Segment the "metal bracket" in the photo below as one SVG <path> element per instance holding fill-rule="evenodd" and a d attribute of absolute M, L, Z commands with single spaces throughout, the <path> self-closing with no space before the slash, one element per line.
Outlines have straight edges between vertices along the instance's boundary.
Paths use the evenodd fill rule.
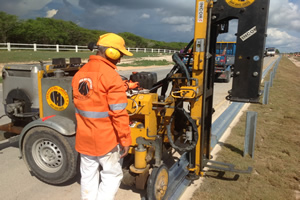
<path fill-rule="evenodd" d="M 196 39 L 196 43 L 195 47 L 196 45 L 195 51 L 198 52 L 204 52 L 205 48 L 204 43 L 205 45 L 205 40 L 203 39 Z"/>
<path fill-rule="evenodd" d="M 155 140 L 148 140 L 142 137 L 138 137 L 136 140 L 137 144 L 140 145 L 140 144 L 153 146 L 155 149 L 155 156 L 154 154 L 155 159 L 155 163 L 154 165 L 158 167 L 161 165 L 162 159 L 162 145 L 161 147 L 162 142 L 162 138 L 157 136 Z"/>
<path fill-rule="evenodd" d="M 226 163 L 210 160 L 206 160 L 206 165 L 205 167 L 211 168 L 223 171 L 227 171 L 239 173 L 250 174 L 252 171 L 252 167 L 248 167 L 248 169 L 247 170 L 243 170 L 235 169 L 235 166 L 234 165 L 230 163 Z"/>

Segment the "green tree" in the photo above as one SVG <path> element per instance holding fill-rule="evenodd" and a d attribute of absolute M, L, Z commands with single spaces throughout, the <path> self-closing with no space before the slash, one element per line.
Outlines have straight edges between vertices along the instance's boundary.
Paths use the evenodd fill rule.
<path fill-rule="evenodd" d="M 18 22 L 18 18 L 17 16 L 8 14 L 4 12 L 0 12 L 0 42 L 1 42 L 5 43 L 9 41 L 7 41 L 9 32 L 15 27 L 17 26 Z"/>
<path fill-rule="evenodd" d="M 31 19 L 24 21 L 18 26 L 14 29 L 10 36 L 11 41 L 23 43 L 53 44 L 81 45 L 87 45 L 89 42 L 98 40 L 99 35 L 106 33 L 105 31 L 91 30 L 80 27 L 76 24 L 70 21 L 65 21 L 56 19 L 44 18 L 36 18 L 35 20 Z"/>
<path fill-rule="evenodd" d="M 106 31 L 98 30 L 91 30 L 83 28 L 79 26 L 73 22 L 56 19 L 48 18 L 42 18 L 30 19 L 22 21 L 13 15 L 9 15 L 3 12 L 0 12 L 0 42 L 26 43 L 49 44 L 81 45 L 82 46 L 86 45 L 90 42 L 96 42 L 99 38 L 100 35 L 107 33 Z M 124 39 L 128 47 L 152 48 L 169 49 L 181 49 L 188 44 L 185 43 L 171 42 L 169 43 L 161 41 L 152 40 L 144 38 L 140 36 L 127 32 L 122 32 L 124 33 L 119 33 Z"/>
<path fill-rule="evenodd" d="M 125 32 L 118 34 L 121 35 L 124 39 L 127 45 L 131 47 L 138 47 L 143 48 L 148 47 L 147 43 L 147 39 L 144 38 L 128 32 Z"/>

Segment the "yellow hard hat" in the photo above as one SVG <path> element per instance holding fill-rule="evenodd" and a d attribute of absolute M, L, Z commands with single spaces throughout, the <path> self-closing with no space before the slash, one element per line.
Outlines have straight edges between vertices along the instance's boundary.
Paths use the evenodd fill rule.
<path fill-rule="evenodd" d="M 132 56 L 133 54 L 127 50 L 125 46 L 125 42 L 123 38 L 120 36 L 116 34 L 112 33 L 106 33 L 108 34 L 104 34 L 100 36 L 99 35 L 99 39 L 97 43 L 98 46 L 111 47 L 116 49 L 123 53 L 123 54 L 128 56 Z"/>

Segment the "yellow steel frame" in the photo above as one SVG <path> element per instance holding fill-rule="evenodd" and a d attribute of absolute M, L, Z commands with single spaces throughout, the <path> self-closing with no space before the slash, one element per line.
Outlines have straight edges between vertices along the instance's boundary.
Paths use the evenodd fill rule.
<path fill-rule="evenodd" d="M 209 41 L 207 40 L 208 36 L 209 27 L 208 26 L 210 18 L 209 15 L 209 11 L 212 7 L 213 3 L 211 0 L 196 0 L 195 13 L 194 48 L 194 53 L 193 51 L 194 58 L 192 76 L 192 78 L 198 80 L 199 86 L 201 91 L 203 91 L 204 77 L 205 73 L 206 57 L 206 50 L 207 52 L 206 46 Z M 196 122 L 198 129 L 199 138 L 195 149 L 195 169 L 188 169 L 191 171 L 195 171 L 196 174 L 199 175 L 201 170 L 201 152 L 201 139 L 202 129 L 201 120 L 204 107 L 203 102 L 203 95 L 201 95 L 199 99 L 191 101 L 191 116 Z"/>
<path fill-rule="evenodd" d="M 43 104 L 42 89 L 42 85 L 41 81 L 43 77 L 44 73 L 43 69 L 42 71 L 41 69 L 38 73 L 37 77 L 38 79 L 38 87 L 39 103 L 39 112 L 40 118 L 43 118 L 44 116 Z"/>
<path fill-rule="evenodd" d="M 134 147 L 138 146 L 136 140 L 140 137 L 150 140 L 155 140 L 157 134 L 162 136 L 166 131 L 166 127 L 174 111 L 175 102 L 179 99 L 190 103 L 191 107 L 191 116 L 196 122 L 198 134 L 198 141 L 195 150 L 195 166 L 188 169 L 198 175 L 201 173 L 201 155 L 204 153 L 209 154 L 209 152 L 200 152 L 206 148 L 201 148 L 201 138 L 202 130 L 203 112 L 205 105 L 203 105 L 203 94 L 205 94 L 204 86 L 205 69 L 207 64 L 206 59 L 207 46 L 209 33 L 210 10 L 213 5 L 213 0 L 196 0 L 194 43 L 194 49 L 193 56 L 194 60 L 192 68 L 192 82 L 188 83 L 180 79 L 181 74 L 174 74 L 172 78 L 179 78 L 174 83 L 176 88 L 180 87 L 180 90 L 173 90 L 168 98 L 163 102 L 158 102 L 158 95 L 153 93 L 143 94 L 137 94 L 128 99 L 128 104 L 126 108 L 134 123 L 131 127 L 132 147 L 129 153 L 134 154 Z M 164 116 L 160 116 L 160 108 L 166 109 L 166 112 Z M 165 135 L 162 142 L 169 142 L 167 137 Z M 169 104 L 169 108 L 163 107 Z M 156 110 L 152 108 L 156 106 Z"/>

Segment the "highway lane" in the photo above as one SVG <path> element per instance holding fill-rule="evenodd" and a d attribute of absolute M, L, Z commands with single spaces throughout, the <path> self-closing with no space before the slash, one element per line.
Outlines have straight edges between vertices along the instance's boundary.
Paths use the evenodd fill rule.
<path fill-rule="evenodd" d="M 79 176 L 76 177 L 71 181 L 65 185 L 57 186 L 50 185 L 38 180 L 35 176 L 31 176 L 23 160 L 19 158 L 19 154 L 18 143 L 14 143 L 10 144 L 6 141 L 2 141 L 0 144 L 0 185 L 0 190 L 1 198 L 8 200 L 28 199 L 33 200 L 53 199 L 60 200 L 80 200 L 80 191 Z M 214 106 L 217 111 L 223 109 L 223 106 L 229 105 L 228 101 L 223 101 L 226 95 L 231 86 L 231 83 L 215 83 Z M 134 188 L 129 188 L 121 187 L 116 196 L 116 200 L 122 200 L 126 197 L 125 199 L 137 200 L 141 199 L 143 192 L 139 191 Z M 170 70 L 172 66 L 169 67 L 153 68 L 158 74 L 159 80 L 165 77 L 165 74 Z M 119 71 L 122 75 L 129 77 L 132 71 Z M 3 124 L 9 122 L 9 118 L 4 117 L 0 119 L 0 123 Z M 0 106 L 0 115 L 4 114 L 3 106 Z M 2 102 L 2 87 L 0 87 L 0 98 Z M 264 62 L 270 62 L 269 58 Z M 142 69 L 141 71 L 146 71 L 146 69 Z"/>

